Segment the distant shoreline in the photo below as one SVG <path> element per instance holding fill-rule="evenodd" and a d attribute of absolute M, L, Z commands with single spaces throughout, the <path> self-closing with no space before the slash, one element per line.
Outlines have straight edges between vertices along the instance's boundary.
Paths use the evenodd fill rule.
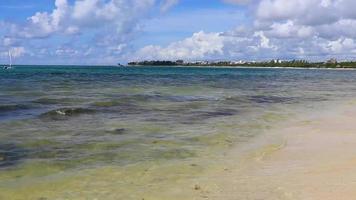
<path fill-rule="evenodd" d="M 19 65 L 13 65 L 13 67 L 66 67 L 109 67 L 122 68 L 143 67 L 151 68 L 158 67 L 179 67 L 184 68 L 182 67 L 189 68 L 214 68 L 219 69 L 223 68 L 236 69 L 300 69 L 321 70 L 356 70 L 356 66 L 348 67 L 306 67 L 276 66 L 262 66 L 254 65 L 244 66 L 218 65 L 123 65 L 119 66 L 115 65 L 66 65 L 53 65 L 55 64 L 46 65 L 42 64 L 38 65 L 36 64 L 32 65 L 28 65 L 23 64 Z"/>
<path fill-rule="evenodd" d="M 181 60 L 173 61 L 163 61 L 159 60 L 155 61 L 147 61 L 129 62 L 128 66 L 171 66 L 194 67 L 242 67 L 247 68 L 252 67 L 257 68 L 255 67 L 264 68 L 300 68 L 305 69 L 303 68 L 311 69 L 309 68 L 322 69 L 356 69 L 356 61 L 345 61 L 339 62 L 335 59 L 331 59 L 324 62 L 311 62 L 304 60 L 298 60 L 284 61 L 277 59 L 274 60 L 258 62 L 254 61 L 185 61 Z"/>
<path fill-rule="evenodd" d="M 125 67 L 129 68 L 132 67 L 153 67 L 151 68 L 158 67 L 179 67 L 184 68 L 182 67 L 189 68 L 214 68 L 219 69 L 223 68 L 236 69 L 300 69 L 319 70 L 356 70 L 356 66 L 354 67 L 341 67 L 337 68 L 329 67 L 275 67 L 251 66 L 226 66 L 206 65 L 196 65 L 192 66 L 180 65 L 169 66 L 159 65 L 128 65 L 126 66 L 122 66 Z"/>

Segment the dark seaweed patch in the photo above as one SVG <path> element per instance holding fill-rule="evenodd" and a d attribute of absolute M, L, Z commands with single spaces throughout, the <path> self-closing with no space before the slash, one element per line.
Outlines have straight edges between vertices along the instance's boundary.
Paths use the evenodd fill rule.
<path fill-rule="evenodd" d="M 121 95 L 117 96 L 115 101 L 112 102 L 115 104 L 130 103 L 141 102 L 154 101 L 158 101 L 163 100 L 163 96 L 162 96 L 158 94 L 136 94 L 132 95 Z"/>
<path fill-rule="evenodd" d="M 286 97 L 276 96 L 272 96 L 258 95 L 256 96 L 249 96 L 248 99 L 253 102 L 256 103 L 261 103 L 261 104 L 265 103 L 269 104 L 280 103 L 293 103 L 297 99 L 293 97 Z"/>
<path fill-rule="evenodd" d="M 188 117 L 183 120 L 183 123 L 194 123 L 198 121 L 202 121 L 213 118 L 223 117 L 236 115 L 238 112 L 237 110 L 229 109 L 220 109 L 222 110 L 210 111 L 196 111 L 191 113 Z"/>
<path fill-rule="evenodd" d="M 123 135 L 127 133 L 127 130 L 123 128 L 120 128 L 112 130 L 108 131 L 105 132 L 115 135 Z"/>
<path fill-rule="evenodd" d="M 117 115 L 122 115 L 139 114 L 148 112 L 150 110 L 140 107 L 140 106 L 133 103 L 129 103 L 125 102 L 120 103 L 115 101 L 111 102 L 109 101 L 107 102 L 98 102 L 94 103 L 92 107 L 98 112 L 99 111 L 103 113 L 114 113 Z"/>
<path fill-rule="evenodd" d="M 187 96 L 169 95 L 165 95 L 157 93 L 158 94 L 145 94 L 125 95 L 121 95 L 117 97 L 116 101 L 111 101 L 114 106 L 119 104 L 122 103 L 126 103 L 145 102 L 156 102 L 161 101 L 180 102 L 192 102 L 196 101 L 213 100 L 206 97 L 196 96 Z M 110 102 L 107 102 L 107 105 L 110 105 Z M 100 106 L 100 101 L 99 104 Z"/>
<path fill-rule="evenodd" d="M 207 101 L 216 100 L 216 99 L 204 97 L 196 96 L 166 96 L 166 99 L 172 102 L 190 102 L 203 101 Z"/>
<path fill-rule="evenodd" d="M 31 106 L 18 104 L 9 104 L 7 105 L 0 105 L 0 113 L 2 113 L 14 111 L 20 110 L 31 109 Z"/>
<path fill-rule="evenodd" d="M 197 112 L 197 113 L 200 118 L 212 118 L 216 117 L 231 116 L 236 114 L 238 112 L 235 110 L 217 110 L 219 111 Z"/>
<path fill-rule="evenodd" d="M 0 144 L 0 168 L 6 167 L 10 166 L 15 165 L 27 156 L 26 155 L 27 151 L 24 149 L 17 146 L 13 144 Z"/>
<path fill-rule="evenodd" d="M 118 101 L 98 101 L 100 102 L 95 102 L 92 104 L 93 106 L 106 108 L 110 107 L 114 107 L 123 105 L 123 103 Z"/>
<path fill-rule="evenodd" d="M 154 151 L 152 156 L 155 157 L 163 159 L 182 159 L 191 158 L 196 156 L 196 152 L 190 150 L 180 148 L 180 149 L 161 150 L 158 150 Z"/>
<path fill-rule="evenodd" d="M 35 103 L 44 105 L 48 105 L 65 104 L 70 104 L 70 103 L 78 101 L 79 100 L 67 98 L 57 98 L 59 99 L 53 98 L 40 98 L 33 101 L 33 103 Z"/>
<path fill-rule="evenodd" d="M 184 124 L 192 124 L 203 121 L 208 119 L 215 118 L 231 116 L 238 114 L 240 111 L 233 109 L 228 109 L 206 110 L 208 111 L 200 110 L 196 110 L 184 109 L 186 110 L 180 109 L 182 110 L 169 110 L 159 111 L 162 112 L 160 115 L 156 115 L 149 117 L 151 118 L 146 118 L 146 121 L 153 122 L 162 122 L 175 121 L 180 122 Z"/>
<path fill-rule="evenodd" d="M 225 100 L 227 103 L 245 103 L 249 101 L 247 99 L 240 96 L 229 96 L 231 97 L 226 97 Z"/>

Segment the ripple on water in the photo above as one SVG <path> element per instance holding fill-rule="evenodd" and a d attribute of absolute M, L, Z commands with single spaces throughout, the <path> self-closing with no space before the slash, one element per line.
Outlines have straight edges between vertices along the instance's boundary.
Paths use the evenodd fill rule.
<path fill-rule="evenodd" d="M 82 102 L 83 100 L 76 98 L 55 98 L 41 97 L 43 98 L 39 98 L 31 102 L 38 104 L 45 105 L 69 105 Z"/>
<path fill-rule="evenodd" d="M 2 113 L 14 111 L 20 110 L 24 110 L 33 108 L 33 106 L 21 104 L 9 104 L 5 105 L 0 105 L 0 114 Z"/>
<path fill-rule="evenodd" d="M 253 95 L 248 97 L 249 100 L 255 103 L 262 104 L 268 104 L 285 103 L 295 103 L 298 99 L 299 98 L 291 97 L 278 96 L 266 95 Z"/>

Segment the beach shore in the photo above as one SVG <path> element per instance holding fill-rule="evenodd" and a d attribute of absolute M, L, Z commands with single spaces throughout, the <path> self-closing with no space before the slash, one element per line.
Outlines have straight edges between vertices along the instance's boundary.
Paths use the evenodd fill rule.
<path fill-rule="evenodd" d="M 79 200 L 97 199 L 102 200 L 186 200 L 215 199 L 219 200 L 272 199 L 354 199 L 355 177 L 353 170 L 356 163 L 355 137 L 356 128 L 353 124 L 356 114 L 355 83 L 355 71 L 328 70 L 250 69 L 150 68 L 106 68 L 86 66 L 80 67 L 30 67 L 17 67 L 11 74 L 2 74 L 0 79 L 4 86 L 11 82 L 12 86 L 1 88 L 0 145 L 0 200 L 37 200 L 41 199 L 54 200 L 72 199 Z"/>
<path fill-rule="evenodd" d="M 278 142 L 263 145 L 252 153 L 245 155 L 243 164 L 231 161 L 226 168 L 219 173 L 206 179 L 215 184 L 207 184 L 204 186 L 206 190 L 201 193 L 200 197 L 203 199 L 266 199 L 317 200 L 337 199 L 340 200 L 356 199 L 356 124 L 353 122 L 356 117 L 356 105 L 350 103 L 346 106 L 343 106 L 333 110 L 323 111 L 308 118 L 300 119 L 287 124 L 282 127 L 272 131 L 275 135 L 279 135 L 280 139 Z M 227 156 L 233 158 L 234 152 Z"/>

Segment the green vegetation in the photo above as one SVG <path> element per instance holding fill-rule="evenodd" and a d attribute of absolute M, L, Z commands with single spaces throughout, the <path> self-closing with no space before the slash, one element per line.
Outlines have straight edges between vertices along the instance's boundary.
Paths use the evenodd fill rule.
<path fill-rule="evenodd" d="M 129 62 L 128 65 L 138 65 L 147 66 L 145 65 L 154 66 L 165 66 L 178 65 L 177 62 L 169 61 L 143 61 L 141 62 Z"/>
<path fill-rule="evenodd" d="M 131 66 L 133 65 L 136 66 L 215 66 L 246 67 L 276 67 L 299 68 L 356 68 L 356 61 L 347 61 L 339 62 L 335 59 L 331 59 L 325 62 L 309 62 L 306 60 L 293 60 L 287 61 L 275 60 L 258 62 L 242 61 L 237 62 L 231 61 L 206 61 L 184 62 L 183 60 L 171 61 L 149 61 L 131 62 L 127 64 Z"/>

